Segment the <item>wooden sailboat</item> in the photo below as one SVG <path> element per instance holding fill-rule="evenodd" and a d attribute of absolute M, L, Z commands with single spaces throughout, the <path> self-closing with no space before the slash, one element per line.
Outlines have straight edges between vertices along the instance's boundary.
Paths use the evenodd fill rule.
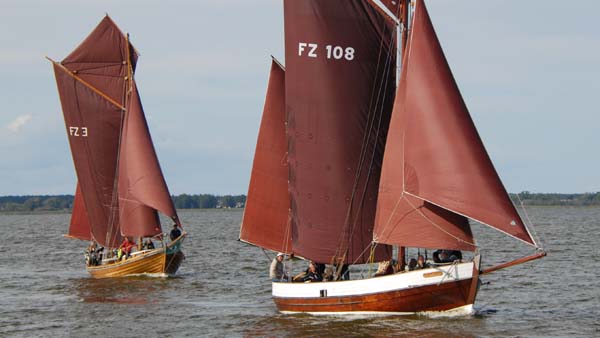
<path fill-rule="evenodd" d="M 91 241 L 104 247 L 102 253 L 97 249 L 89 255 L 99 255 L 87 267 L 88 273 L 97 278 L 125 276 L 135 274 L 175 274 L 184 257 L 180 247 L 187 233 L 167 243 L 163 236 L 158 211 L 171 218 L 177 226 L 181 225 L 172 201 L 154 149 L 134 78 L 134 72 L 139 55 L 126 36 L 107 15 L 85 40 L 60 63 L 50 60 L 53 64 L 70 146 L 78 180 L 68 237 Z M 139 240 L 138 249 L 126 258 L 114 254 L 124 237 Z M 142 241 L 154 244 L 143 250 Z"/>
<path fill-rule="evenodd" d="M 310 283 L 272 282 L 272 295 L 279 312 L 325 314 L 356 313 L 400 314 L 434 311 L 472 312 L 480 275 L 544 256 L 510 200 L 483 146 L 446 61 L 423 0 L 417 0 L 412 16 L 408 1 L 351 0 L 340 2 L 321 0 L 284 0 L 286 68 L 273 61 L 239 240 L 267 249 L 290 254 L 323 264 L 341 265 L 371 263 L 391 260 L 393 246 L 397 247 L 399 263 L 403 266 L 405 248 L 460 250 L 472 253 L 469 259 L 431 265 L 423 269 L 355 280 Z M 469 217 L 538 249 L 535 254 L 488 269 L 481 269 L 479 252 L 469 224 Z M 400 77 L 396 86 L 396 62 L 398 53 L 402 59 Z"/>

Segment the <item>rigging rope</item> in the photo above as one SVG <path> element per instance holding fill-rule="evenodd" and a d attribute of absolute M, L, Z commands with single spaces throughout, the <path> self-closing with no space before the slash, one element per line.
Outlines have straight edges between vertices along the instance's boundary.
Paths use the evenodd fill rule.
<path fill-rule="evenodd" d="M 384 104 L 387 91 L 389 73 L 391 68 L 390 64 L 392 59 L 391 55 L 394 48 L 388 48 L 380 83 L 375 80 L 371 96 L 369 106 L 369 114 L 367 127 L 367 131 L 363 136 L 363 140 L 353 187 L 345 220 L 341 238 L 336 251 L 335 257 L 339 262 L 340 256 L 345 261 L 348 252 L 351 248 L 351 245 L 359 216 L 351 220 L 355 196 L 358 190 L 364 164 L 367 157 L 374 129 L 375 129 L 375 137 L 373 140 L 373 148 L 364 186 L 358 206 L 360 212 L 364 203 L 370 178 L 372 172 L 378 141 L 385 104 Z M 379 73 L 381 58 L 384 46 L 384 39 L 382 38 L 380 42 L 379 54 L 376 69 L 376 74 Z M 371 245 L 369 240 L 369 244 L 357 258 L 361 258 L 364 253 Z M 390 40 L 394 39 L 397 30 L 393 30 L 390 36 Z M 384 20 L 382 32 L 386 32 L 386 24 Z M 381 106 L 379 114 L 376 113 L 381 101 Z M 377 127 L 375 127 L 377 117 L 379 117 Z M 394 46 L 391 42 L 389 46 Z M 375 97 L 375 104 L 373 102 Z"/>
<path fill-rule="evenodd" d="M 530 235 L 535 243 L 537 248 L 543 248 L 544 246 L 541 239 L 537 233 L 537 232 L 533 224 L 530 219 L 527 211 L 520 197 L 519 193 L 516 194 L 516 195 L 524 214 L 526 219 L 529 224 L 529 226 L 526 225 L 526 230 L 533 232 Z M 535 238 L 532 237 L 535 236 Z"/>
<path fill-rule="evenodd" d="M 415 210 L 424 218 L 435 227 L 449 236 L 455 239 L 460 242 L 462 242 L 469 245 L 475 247 L 473 248 L 477 248 L 477 245 L 464 240 L 463 239 L 456 236 L 447 231 L 438 225 L 425 215 L 420 209 L 415 207 L 408 198 L 405 198 L 406 200 L 413 208 Z"/>

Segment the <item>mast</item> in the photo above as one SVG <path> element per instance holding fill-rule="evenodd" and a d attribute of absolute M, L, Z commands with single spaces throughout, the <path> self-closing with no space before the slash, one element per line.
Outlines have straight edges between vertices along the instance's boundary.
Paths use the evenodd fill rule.
<path fill-rule="evenodd" d="M 401 21 L 401 44 L 402 56 L 405 53 L 407 44 L 408 35 L 408 31 L 410 26 L 409 21 L 409 7 L 411 4 L 411 0 L 401 0 L 400 10 L 401 12 L 400 23 Z"/>
<path fill-rule="evenodd" d="M 409 22 L 409 7 L 411 4 L 411 0 L 400 0 L 399 11 L 400 24 L 397 29 L 400 31 L 399 38 L 400 46 L 399 51 L 400 57 L 398 57 L 397 61 L 400 66 L 398 68 L 398 73 L 397 80 L 400 81 L 400 74 L 402 67 L 402 61 L 407 51 L 408 33 L 410 25 Z M 406 263 L 406 248 L 403 246 L 397 246 L 397 260 L 399 265 L 399 269 L 402 271 L 404 270 Z"/>

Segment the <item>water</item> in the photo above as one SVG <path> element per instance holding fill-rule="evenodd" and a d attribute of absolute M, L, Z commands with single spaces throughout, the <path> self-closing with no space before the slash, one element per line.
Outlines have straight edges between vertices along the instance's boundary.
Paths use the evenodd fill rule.
<path fill-rule="evenodd" d="M 0 215 L 1 238 L 0 255 L 0 336 L 20 337 L 103 336 L 175 336 L 316 337 L 360 336 L 369 337 L 411 336 L 428 337 L 499 337 L 600 336 L 598 279 L 600 267 L 598 244 L 600 237 L 600 208 L 565 208 L 537 207 L 528 210 L 550 256 L 486 276 L 476 304 L 480 311 L 474 316 L 451 318 L 430 318 L 419 316 L 374 318 L 364 317 L 316 317 L 305 315 L 279 315 L 271 301 L 267 259 L 259 249 L 237 241 L 241 210 L 182 211 L 180 215 L 191 235 L 186 242 L 184 250 L 188 258 L 183 264 L 178 278 L 149 278 L 143 277 L 97 280 L 89 278 L 83 265 L 83 253 L 86 243 L 61 237 L 70 218 L 68 214 Z M 483 251 L 484 267 L 530 253 L 527 247 L 486 228 L 476 226 L 474 230 L 481 246 L 487 249 Z"/>

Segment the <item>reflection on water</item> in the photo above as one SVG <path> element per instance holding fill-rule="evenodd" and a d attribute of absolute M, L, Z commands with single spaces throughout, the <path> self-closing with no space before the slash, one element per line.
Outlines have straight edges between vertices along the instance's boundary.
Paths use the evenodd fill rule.
<path fill-rule="evenodd" d="M 84 302 L 89 303 L 113 303 L 136 304 L 157 304 L 161 294 L 169 285 L 169 281 L 166 281 L 164 277 L 139 276 L 135 277 L 115 278 L 100 279 L 80 278 L 69 280 L 72 284 L 72 288 L 77 296 Z"/>
<path fill-rule="evenodd" d="M 420 316 L 402 316 L 378 317 L 354 315 L 344 317 L 314 316 L 298 314 L 299 315 L 275 315 L 274 317 L 262 318 L 251 327 L 244 331 L 244 337 L 257 337 L 272 336 L 272 332 L 285 332 L 284 336 L 291 337 L 314 337 L 318 336 L 331 337 L 346 335 L 365 337 L 457 337 L 474 337 L 474 335 L 464 331 L 464 326 L 468 325 L 472 330 L 477 330 L 481 319 L 467 318 L 440 319 L 429 321 Z"/>
<path fill-rule="evenodd" d="M 600 208 L 530 208 L 529 212 L 549 254 L 546 258 L 484 276 L 473 316 L 445 318 L 422 316 L 383 317 L 284 315 L 277 313 L 271 299 L 268 272 L 269 261 L 259 249 L 237 241 L 241 211 L 183 211 L 180 215 L 191 235 L 183 246 L 187 257 L 177 278 L 154 278 L 143 276 L 112 279 L 91 279 L 85 270 L 83 255 L 87 243 L 62 238 L 69 220 L 69 215 L 0 215 L 0 226 L 4 231 L 0 254 L 0 336 L 30 337 L 35 336 L 123 336 L 124 332 L 143 333 L 147 336 L 190 337 L 206 336 L 287 337 L 346 336 L 369 337 L 412 337 L 599 336 L 600 326 L 597 320 L 600 304 L 596 279 L 600 264 L 596 247 L 600 237 Z M 483 268 L 530 253 L 531 249 L 482 226 L 474 226 L 474 233 L 482 249 Z M 293 269 L 300 270 L 306 265 L 299 261 Z"/>

